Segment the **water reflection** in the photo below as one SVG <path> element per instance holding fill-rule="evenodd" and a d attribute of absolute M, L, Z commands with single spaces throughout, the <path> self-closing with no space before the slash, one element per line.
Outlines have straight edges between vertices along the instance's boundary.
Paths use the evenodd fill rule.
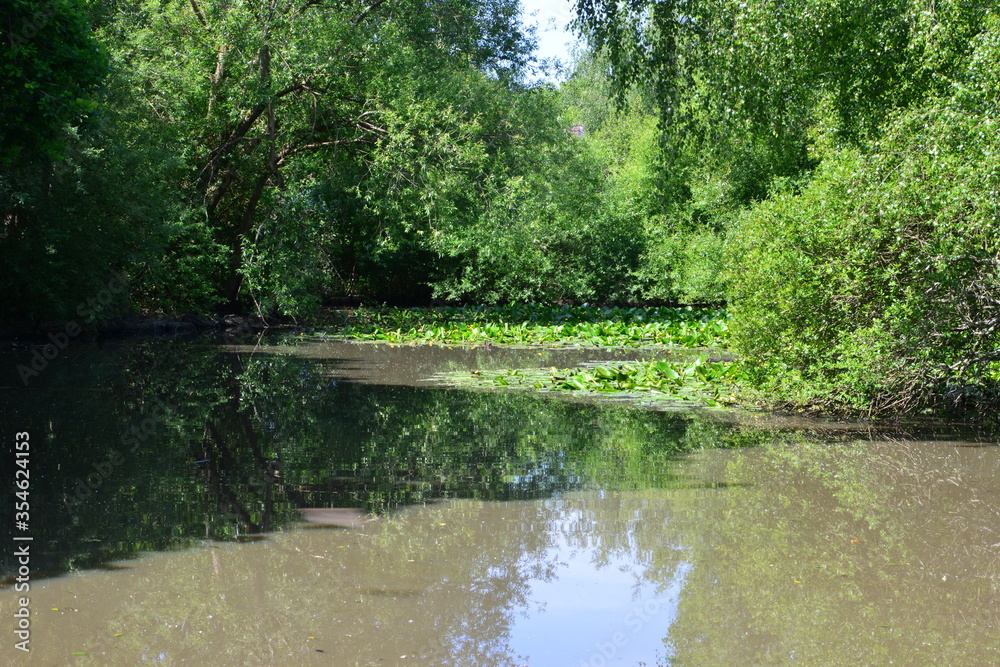
<path fill-rule="evenodd" d="M 556 516 L 545 525 L 555 538 L 545 557 L 557 565 L 548 577 L 540 577 L 530 584 L 530 598 L 537 606 L 516 618 L 508 640 L 513 648 L 523 650 L 530 665 L 580 665 L 588 667 L 611 664 L 659 664 L 669 656 L 663 640 L 676 615 L 677 601 L 692 564 L 682 559 L 684 547 L 670 543 L 669 533 L 661 529 L 668 520 L 668 496 L 653 497 L 630 494 L 575 494 L 543 503 Z"/>
<path fill-rule="evenodd" d="M 800 436 L 785 444 L 737 452 L 717 452 L 705 459 L 725 461 L 724 477 L 747 484 L 721 494 L 691 496 L 680 490 L 673 498 L 678 511 L 674 528 L 695 553 L 695 567 L 687 581 L 670 641 L 680 664 L 929 664 L 974 665 L 1000 664 L 1000 454 L 997 447 L 963 447 L 947 442 L 878 440 L 830 443 Z"/>
<path fill-rule="evenodd" d="M 4 377 L 4 432 L 28 430 L 38 445 L 33 452 L 34 534 L 38 555 L 33 565 L 36 576 L 92 567 L 136 553 L 192 545 L 198 539 L 247 540 L 301 521 L 301 508 L 336 508 L 380 515 L 408 505 L 450 498 L 504 500 L 538 498 L 577 488 L 661 488 L 674 482 L 672 461 L 678 452 L 725 441 L 729 429 L 680 414 L 655 414 L 620 408 L 598 409 L 522 396 L 349 382 L 351 370 L 338 371 L 338 353 L 348 368 L 356 365 L 359 348 L 381 360 L 388 352 L 378 347 L 333 345 L 322 355 L 309 345 L 306 357 L 288 353 L 227 351 L 214 346 L 154 342 L 115 348 L 111 353 L 84 349 L 64 352 L 27 390 L 17 390 L 14 377 Z M 18 359 L 1 367 L 12 376 Z M 13 573 L 13 563 L 5 561 L 3 575 Z"/>
<path fill-rule="evenodd" d="M 64 353 L 27 390 L 17 387 L 12 363 L 1 364 L 3 433 L 32 432 L 32 654 L 25 664 L 263 664 L 556 666 L 787 664 L 1000 664 L 1000 448 L 993 443 L 889 438 L 845 429 L 816 431 L 726 425 L 700 414 L 668 413 L 407 385 L 402 379 L 405 356 L 373 346 L 368 361 L 359 350 L 308 348 L 308 354 L 152 343 Z M 16 593 L 0 587 L 0 617 L 11 618 Z M 472 364 L 465 353 L 441 352 L 434 363 Z M 0 646 L 1 664 L 25 659 L 7 641 Z M 376 356 L 394 369 L 378 384 Z M 0 503 L 14 503 L 7 487 Z"/>
<path fill-rule="evenodd" d="M 689 569 L 677 548 L 659 534 L 665 509 L 645 494 L 581 492 L 557 501 L 499 503 L 460 499 L 426 507 L 410 507 L 356 530 L 308 530 L 284 532 L 265 541 L 248 544 L 207 543 L 181 553 L 147 555 L 117 573 L 95 572 L 46 580 L 33 587 L 34 630 L 39 640 L 32 658 L 44 665 L 76 653 L 83 664 L 129 665 L 151 660 L 174 664 L 327 664 L 506 665 L 631 664 L 665 654 L 663 639 L 671 623 L 679 589 Z M 642 556 L 625 548 L 615 527 L 634 522 L 631 541 L 644 545 Z M 3 646 L 0 655 L 12 656 Z"/>

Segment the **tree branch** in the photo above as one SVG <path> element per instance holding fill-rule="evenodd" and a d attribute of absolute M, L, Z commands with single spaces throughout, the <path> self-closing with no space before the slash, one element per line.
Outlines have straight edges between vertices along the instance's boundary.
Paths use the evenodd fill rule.
<path fill-rule="evenodd" d="M 198 189 L 204 193 L 208 188 L 214 175 L 214 163 L 220 158 L 229 153 L 238 142 L 243 139 L 263 113 L 268 110 L 271 100 L 256 105 L 247 112 L 242 120 L 224 142 L 210 154 L 200 175 Z M 273 96 L 272 100 L 276 100 L 294 92 L 305 90 L 310 80 L 307 78 L 299 83 L 291 85 L 280 91 Z"/>
<path fill-rule="evenodd" d="M 388 0 L 375 0 L 357 17 L 352 22 L 353 25 L 358 25 L 371 13 L 376 9 Z"/>
<path fill-rule="evenodd" d="M 197 17 L 202 25 L 206 30 L 210 30 L 211 28 L 200 8 L 197 3 L 197 0 L 190 0 L 190 3 Z"/>

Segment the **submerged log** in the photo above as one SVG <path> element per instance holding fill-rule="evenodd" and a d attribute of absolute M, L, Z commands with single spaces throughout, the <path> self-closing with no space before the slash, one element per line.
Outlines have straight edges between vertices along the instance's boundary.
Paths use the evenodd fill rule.
<path fill-rule="evenodd" d="M 324 527 L 359 528 L 365 524 L 378 518 L 365 510 L 354 508 L 299 508 L 298 511 L 306 522 L 317 527 Z"/>

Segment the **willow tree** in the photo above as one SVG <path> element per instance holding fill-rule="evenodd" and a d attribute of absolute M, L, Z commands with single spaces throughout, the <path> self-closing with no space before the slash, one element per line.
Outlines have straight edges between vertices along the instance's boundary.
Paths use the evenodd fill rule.
<path fill-rule="evenodd" d="M 577 0 L 580 26 L 607 56 L 619 93 L 645 77 L 654 81 L 669 146 L 693 159 L 689 183 L 713 179 L 735 202 L 727 237 L 734 338 L 755 384 L 788 400 L 813 400 L 875 415 L 960 404 L 978 410 L 998 397 L 998 349 L 996 213 L 996 11 L 989 3 L 927 0 L 746 2 L 731 0 Z"/>
<path fill-rule="evenodd" d="M 889 114 L 944 90 L 969 48 L 969 39 L 979 31 L 985 10 L 983 3 L 937 2 L 906 0 L 872 3 L 855 0 L 795 0 L 791 2 L 745 2 L 734 0 L 576 0 L 577 26 L 606 58 L 619 99 L 635 84 L 653 85 L 664 125 L 676 149 L 696 147 L 704 158 L 751 173 L 744 179 L 750 200 L 766 195 L 767 181 L 774 176 L 791 176 L 816 164 L 805 155 L 809 130 L 820 118 L 834 121 L 837 138 L 858 144 L 874 138 Z"/>

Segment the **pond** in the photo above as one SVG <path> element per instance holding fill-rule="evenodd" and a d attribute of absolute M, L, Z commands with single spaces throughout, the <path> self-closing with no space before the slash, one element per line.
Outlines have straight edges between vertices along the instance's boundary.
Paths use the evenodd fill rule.
<path fill-rule="evenodd" d="M 4 484 L 1 664 L 211 664 L 636 666 L 671 665 L 1000 664 L 1000 445 L 957 428 L 877 430 L 709 410 L 651 409 L 517 393 L 448 389 L 424 381 L 439 371 L 642 359 L 643 351 L 444 348 L 310 342 L 286 336 L 251 340 L 155 340 L 83 344 L 63 351 L 25 385 L 16 368 L 31 361 L 33 349 L 7 349 L 0 358 L 4 469 L 13 482 L 15 433 L 30 433 L 30 522 L 14 526 L 15 487 Z M 30 544 L 29 592 L 18 592 L 16 549 Z M 28 608 L 31 653 L 17 650 L 16 615 Z"/>

